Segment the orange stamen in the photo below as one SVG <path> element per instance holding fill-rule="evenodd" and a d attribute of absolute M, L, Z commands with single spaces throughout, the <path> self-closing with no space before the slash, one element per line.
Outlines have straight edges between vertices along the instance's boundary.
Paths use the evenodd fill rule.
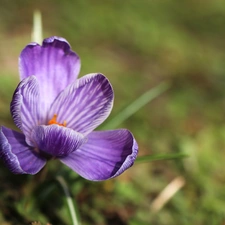
<path fill-rule="evenodd" d="M 54 114 L 53 118 L 50 120 L 49 119 L 48 125 L 57 124 L 57 125 L 66 127 L 66 121 L 63 122 L 63 124 L 58 123 L 57 120 L 57 114 Z"/>

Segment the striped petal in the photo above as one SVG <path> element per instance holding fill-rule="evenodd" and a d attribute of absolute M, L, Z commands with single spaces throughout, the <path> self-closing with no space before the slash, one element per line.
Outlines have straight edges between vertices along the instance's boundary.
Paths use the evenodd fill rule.
<path fill-rule="evenodd" d="M 1 126 L 0 131 L 0 157 L 4 162 L 11 172 L 18 174 L 35 174 L 39 172 L 44 166 L 46 162 L 46 160 L 40 156 L 34 151 L 32 147 L 28 146 L 25 141 L 25 136 L 22 134 L 7 128 Z"/>
<path fill-rule="evenodd" d="M 42 89 L 41 94 L 42 98 L 41 99 L 43 105 L 42 108 L 43 113 L 46 114 L 51 104 L 61 91 L 65 89 L 68 85 L 76 80 L 80 70 L 80 60 L 77 54 L 71 51 L 69 43 L 65 39 L 58 37 L 51 37 L 44 40 L 42 46 L 36 43 L 31 43 L 25 47 L 20 56 L 19 61 L 20 76 L 21 80 L 28 77 L 28 76 L 35 75 L 38 79 Z"/>
<path fill-rule="evenodd" d="M 42 152 L 50 156 L 57 157 L 67 156 L 70 153 L 76 150 L 85 142 L 86 142 L 86 138 L 81 134 L 71 129 L 57 125 L 50 125 L 48 126 L 43 125 L 35 127 L 35 128 L 32 133 L 32 140 L 34 141 L 40 152 Z"/>
<path fill-rule="evenodd" d="M 30 136 L 32 128 L 44 121 L 40 118 L 39 111 L 39 86 L 36 77 L 32 76 L 29 77 L 20 82 L 14 93 L 11 104 L 11 112 L 14 122 L 19 129 L 24 133 L 27 138 L 28 144 L 32 145 L 28 140 Z"/>
<path fill-rule="evenodd" d="M 80 147 L 77 151 L 75 151 L 66 157 L 60 158 L 61 162 L 65 164 L 83 177 L 89 180 L 98 181 L 104 180 L 115 177 L 119 175 L 131 166 L 132 166 L 137 156 L 138 151 L 138 147 L 136 142 L 132 134 L 128 130 L 120 129 L 122 130 L 103 131 L 99 131 L 93 132 L 88 135 L 88 142 Z"/>
<path fill-rule="evenodd" d="M 107 118 L 111 111 L 113 103 L 113 91 L 111 85 L 108 80 L 104 75 L 100 74 L 89 74 L 79 79 L 74 83 L 64 90 L 59 96 L 53 104 L 49 114 L 49 121 L 57 113 L 57 117 L 58 123 L 63 123 L 66 121 L 66 126 L 75 130 L 80 133 L 87 134 L 91 132 Z"/>

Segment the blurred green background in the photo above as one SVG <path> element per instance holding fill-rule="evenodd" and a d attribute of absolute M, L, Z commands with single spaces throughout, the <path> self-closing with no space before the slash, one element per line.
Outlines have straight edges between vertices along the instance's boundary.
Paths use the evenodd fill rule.
<path fill-rule="evenodd" d="M 109 121 L 145 92 L 163 82 L 170 82 L 170 88 L 118 126 L 109 128 L 126 127 L 132 131 L 139 144 L 139 155 L 185 153 L 190 157 L 173 160 L 164 160 L 146 163 L 137 163 L 120 177 L 100 183 L 86 181 L 57 161 L 53 161 L 40 173 L 34 176 L 10 174 L 1 161 L 0 168 L 0 225 L 22 225 L 29 224 L 33 221 L 39 221 L 43 224 L 50 223 L 54 225 L 71 225 L 70 217 L 62 190 L 55 179 L 56 174 L 63 176 L 68 183 L 72 196 L 77 204 L 82 224 L 111 225 L 172 225 L 176 224 L 189 225 L 225 225 L 225 177 L 224 173 L 225 149 L 225 25 L 225 11 L 224 2 L 219 0 L 197 0 L 193 1 L 165 0 L 129 0 L 125 1 L 113 0 L 104 1 L 78 0 L 52 0 L 44 1 L 20 0 L 14 1 L 0 0 L 0 124 L 14 128 L 9 111 L 9 106 L 13 92 L 18 82 L 18 57 L 20 52 L 31 39 L 33 10 L 38 9 L 42 12 L 44 37 L 55 35 L 65 37 L 81 58 L 82 63 L 81 76 L 94 72 L 101 72 L 107 76 L 113 85 L 115 93 L 115 103 Z M 157 210 L 153 203 L 165 187 L 177 177 L 186 182 L 161 209 Z"/>

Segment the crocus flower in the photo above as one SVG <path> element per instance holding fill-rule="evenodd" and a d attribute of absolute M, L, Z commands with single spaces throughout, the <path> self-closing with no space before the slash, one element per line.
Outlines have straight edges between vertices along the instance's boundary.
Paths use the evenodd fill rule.
<path fill-rule="evenodd" d="M 0 129 L 0 156 L 11 172 L 18 174 L 36 174 L 42 169 L 48 160 L 56 158 L 86 179 L 95 181 L 104 180 L 118 176 L 133 164 L 138 152 L 138 146 L 131 132 L 125 129 L 102 131 L 94 131 L 109 115 L 113 105 L 114 94 L 111 84 L 105 76 L 99 73 L 91 74 L 86 75 L 78 79 L 77 77 L 80 69 L 80 60 L 77 54 L 72 51 L 69 44 L 65 39 L 57 37 L 51 37 L 44 40 L 42 46 L 36 43 L 31 43 L 24 48 L 19 58 L 19 68 L 21 81 L 15 91 L 11 103 L 11 113 L 15 124 L 22 132 L 18 132 L 2 126 Z"/>

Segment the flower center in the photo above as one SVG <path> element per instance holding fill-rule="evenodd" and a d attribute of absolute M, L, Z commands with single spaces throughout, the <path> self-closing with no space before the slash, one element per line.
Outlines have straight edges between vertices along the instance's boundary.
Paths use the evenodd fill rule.
<path fill-rule="evenodd" d="M 54 114 L 54 115 L 51 120 L 48 121 L 48 125 L 57 124 L 57 125 L 66 127 L 66 121 L 65 121 L 61 124 L 57 122 L 57 114 Z"/>

